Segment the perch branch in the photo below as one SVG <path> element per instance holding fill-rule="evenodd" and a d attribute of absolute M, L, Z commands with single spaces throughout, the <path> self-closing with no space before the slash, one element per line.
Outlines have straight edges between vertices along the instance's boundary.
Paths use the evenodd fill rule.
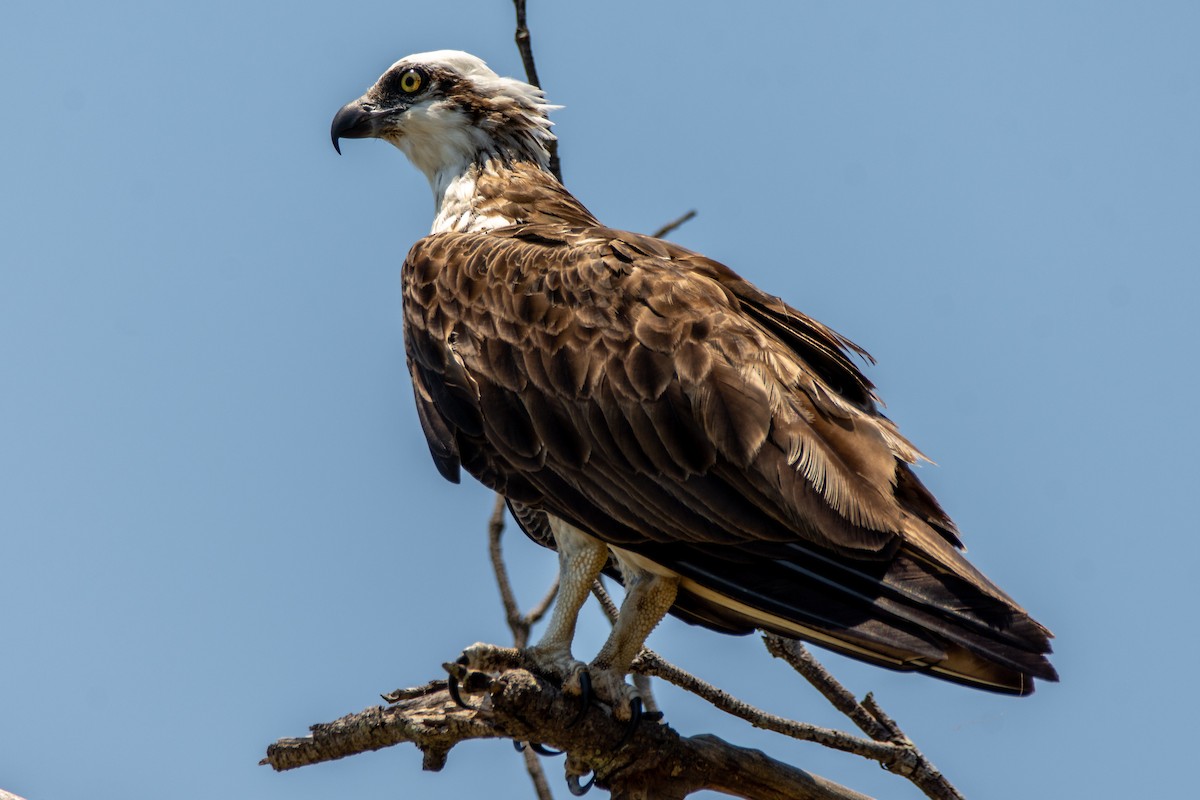
<path fill-rule="evenodd" d="M 624 725 L 605 711 L 593 708 L 577 726 L 572 724 L 578 710 L 578 698 L 564 695 L 558 688 L 523 669 L 507 669 L 494 678 L 475 673 L 470 676 L 485 695 L 480 708 L 464 709 L 454 704 L 445 688 L 434 688 L 436 681 L 414 690 L 399 690 L 405 699 L 387 707 L 373 707 L 326 724 L 312 726 L 310 736 L 280 740 L 270 746 L 262 763 L 280 771 L 332 760 L 409 741 L 424 752 L 424 769 L 440 770 L 453 746 L 468 739 L 499 738 L 542 742 L 569 753 L 568 769 L 578 773 L 594 772 L 597 785 L 609 789 L 616 798 L 648 797 L 681 798 L 704 788 L 752 800 L 868 800 L 864 795 L 751 750 L 734 746 L 712 735 L 682 737 L 667 725 L 643 724 L 625 746 L 613 749 L 624 733 Z"/>

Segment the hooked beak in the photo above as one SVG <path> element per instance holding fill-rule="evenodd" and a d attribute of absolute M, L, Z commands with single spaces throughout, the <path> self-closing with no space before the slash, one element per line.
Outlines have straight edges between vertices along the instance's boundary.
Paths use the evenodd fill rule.
<path fill-rule="evenodd" d="M 361 99 L 346 104 L 338 111 L 333 119 L 331 127 L 331 137 L 334 148 L 340 154 L 339 138 L 369 138 L 378 136 L 379 124 L 381 119 L 391 113 L 392 109 L 384 110 L 370 110 L 363 107 Z"/>

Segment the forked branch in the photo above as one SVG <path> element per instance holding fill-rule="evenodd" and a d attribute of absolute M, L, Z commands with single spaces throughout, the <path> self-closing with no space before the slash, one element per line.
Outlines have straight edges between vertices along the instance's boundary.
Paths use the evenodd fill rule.
<path fill-rule="evenodd" d="M 705 788 L 749 800 L 869 800 L 864 795 L 766 756 L 759 751 L 737 747 L 711 735 L 682 737 L 667 725 L 643 724 L 623 747 L 613 748 L 624 734 L 624 725 L 602 709 L 593 708 L 578 725 L 571 725 L 577 713 L 578 698 L 564 695 L 558 688 L 523 669 L 510 669 L 475 686 L 481 707 L 467 710 L 456 705 L 438 682 L 392 694 L 403 699 L 387 707 L 373 707 L 312 728 L 309 736 L 275 742 L 261 763 L 282 771 L 410 741 L 424 752 L 424 769 L 441 770 L 452 747 L 468 739 L 497 738 L 540 742 L 568 752 L 567 770 L 578 773 L 594 772 L 596 785 L 611 790 L 613 797 L 681 798 Z"/>

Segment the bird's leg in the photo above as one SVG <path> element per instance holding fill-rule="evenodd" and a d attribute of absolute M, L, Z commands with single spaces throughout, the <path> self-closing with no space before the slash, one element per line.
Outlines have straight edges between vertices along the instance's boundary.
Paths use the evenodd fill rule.
<path fill-rule="evenodd" d="M 641 713 L 641 699 L 635 687 L 625 682 L 625 677 L 634 659 L 641 650 L 647 637 L 671 607 L 677 594 L 678 578 L 659 575 L 622 565 L 626 594 L 610 636 L 589 667 L 590 678 L 597 695 L 612 706 L 615 717 L 623 721 L 634 719 Z"/>
<path fill-rule="evenodd" d="M 545 633 L 536 645 L 526 650 L 525 655 L 541 670 L 561 678 L 564 691 L 573 694 L 583 694 L 586 666 L 573 658 L 571 650 L 578 614 L 608 558 L 608 549 L 605 544 L 552 516 L 551 521 L 560 561 L 560 571 L 558 595 Z"/>
<path fill-rule="evenodd" d="M 559 590 L 546 632 L 536 646 L 520 650 L 480 642 L 466 648 L 456 662 L 445 665 L 450 676 L 448 689 L 456 703 L 471 708 L 462 698 L 460 687 L 468 689 L 467 682 L 473 672 L 497 672 L 516 667 L 525 668 L 559 680 L 565 693 L 584 696 L 584 712 L 589 702 L 590 690 L 586 664 L 573 658 L 571 648 L 578 614 L 607 561 L 608 549 L 605 544 L 556 518 L 550 517 L 551 529 L 554 535 L 560 563 Z"/>

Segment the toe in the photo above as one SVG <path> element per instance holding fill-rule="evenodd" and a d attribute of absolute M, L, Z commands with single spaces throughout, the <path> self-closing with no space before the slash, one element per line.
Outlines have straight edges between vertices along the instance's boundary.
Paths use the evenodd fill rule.
<path fill-rule="evenodd" d="M 568 725 L 569 728 L 573 728 L 581 722 L 585 716 L 591 704 L 593 697 L 592 683 L 589 674 L 585 668 L 578 675 L 580 703 L 578 712 Z"/>
<path fill-rule="evenodd" d="M 476 708 L 465 702 L 460 692 L 460 682 L 466 679 L 469 673 L 467 667 L 457 662 L 442 664 L 448 673 L 447 684 L 447 689 L 448 693 L 455 704 L 465 709 L 473 710 Z"/>
<path fill-rule="evenodd" d="M 584 689 L 583 682 L 588 668 L 586 664 L 575 659 L 567 649 L 551 649 L 535 646 L 524 651 L 525 660 L 530 669 L 557 682 L 565 693 L 575 695 L 583 694 Z"/>
<path fill-rule="evenodd" d="M 638 703 L 638 716 L 642 711 L 640 692 L 635 687 L 625 682 L 625 675 L 615 670 L 598 668 L 594 665 L 589 669 L 596 697 L 611 707 L 613 716 L 620 721 L 629 721 L 634 715 L 634 700 Z"/>
<path fill-rule="evenodd" d="M 463 650 L 456 662 L 474 670 L 489 672 L 497 672 L 509 668 L 519 666 L 522 661 L 521 652 L 513 648 L 500 646 L 482 642 L 477 642 Z"/>
<path fill-rule="evenodd" d="M 632 736 L 641 722 L 643 715 L 643 703 L 641 697 L 635 697 L 630 704 L 631 712 L 629 721 L 620 739 L 616 744 L 614 749 L 620 749 Z"/>

